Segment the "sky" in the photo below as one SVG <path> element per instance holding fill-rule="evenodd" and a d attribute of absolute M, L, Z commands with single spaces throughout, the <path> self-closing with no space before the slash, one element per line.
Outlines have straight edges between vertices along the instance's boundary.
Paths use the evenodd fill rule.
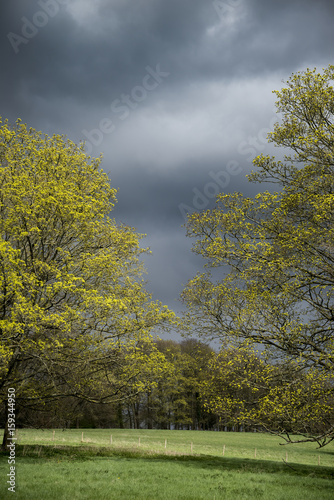
<path fill-rule="evenodd" d="M 0 4 L 1 98 L 0 116 L 13 122 L 18 118 L 32 127 L 50 135 L 57 133 L 65 134 L 75 142 L 86 141 L 86 151 L 94 157 L 103 153 L 102 167 L 108 175 L 112 186 L 118 188 L 118 204 L 111 215 L 118 221 L 131 226 L 146 236 L 141 245 L 150 247 L 152 254 L 145 257 L 147 287 L 153 297 L 177 312 L 183 310 L 179 297 L 187 281 L 203 270 L 204 261 L 190 250 L 194 241 L 186 237 L 185 222 L 187 213 L 214 207 L 216 193 L 238 191 L 251 196 L 265 188 L 248 182 L 246 176 L 253 168 L 252 159 L 260 153 L 280 155 L 267 141 L 267 135 L 279 118 L 275 110 L 275 96 L 272 91 L 280 89 L 292 73 L 315 67 L 320 70 L 334 62 L 334 2 L 329 0 L 93 0 L 12 0 Z"/>

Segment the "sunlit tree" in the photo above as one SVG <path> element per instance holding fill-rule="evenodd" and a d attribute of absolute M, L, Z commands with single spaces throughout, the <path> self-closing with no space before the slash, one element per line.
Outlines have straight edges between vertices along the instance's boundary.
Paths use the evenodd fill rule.
<path fill-rule="evenodd" d="M 8 388 L 15 388 L 17 405 L 54 404 L 61 397 L 73 396 L 95 400 L 112 398 L 115 391 L 112 384 L 104 384 L 103 379 L 108 380 L 108 367 L 119 359 L 119 345 L 133 338 L 147 336 L 152 327 L 165 324 L 174 316 L 166 307 L 152 301 L 144 286 L 140 257 L 144 250 L 139 247 L 140 236 L 131 228 L 115 222 L 109 215 L 116 202 L 116 190 L 110 187 L 107 175 L 99 168 L 100 160 L 87 156 L 82 145 L 78 146 L 63 136 L 57 135 L 50 137 L 27 127 L 19 120 L 12 128 L 6 120 L 0 127 L 0 347 L 0 395 L 3 402 L 7 401 Z"/>
<path fill-rule="evenodd" d="M 319 73 L 313 69 L 292 75 L 283 89 L 275 92 L 278 99 L 276 105 L 281 118 L 269 135 L 269 141 L 278 147 L 289 148 L 281 161 L 274 157 L 261 155 L 254 160 L 255 170 L 249 177 L 249 181 L 277 183 L 278 191 L 262 191 L 252 199 L 239 193 L 218 195 L 216 209 L 190 215 L 187 226 L 187 236 L 197 238 L 193 250 L 205 258 L 209 267 L 222 267 L 222 279 L 214 281 L 210 273 L 199 275 L 189 282 L 183 293 L 183 299 L 189 309 L 189 317 L 196 320 L 194 326 L 201 333 L 237 342 L 245 341 L 260 344 L 276 359 L 280 358 L 288 363 L 294 361 L 305 370 L 315 370 L 327 378 L 327 384 L 333 388 L 334 339 L 334 90 L 332 85 L 334 77 L 334 65 Z M 323 446 L 334 438 L 333 421 L 329 421 L 326 429 L 313 437 Z"/>

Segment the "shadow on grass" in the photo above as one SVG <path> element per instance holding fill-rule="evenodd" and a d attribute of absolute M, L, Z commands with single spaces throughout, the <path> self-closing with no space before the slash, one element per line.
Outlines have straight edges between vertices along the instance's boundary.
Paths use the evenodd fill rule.
<path fill-rule="evenodd" d="M 305 476 L 310 476 L 319 478 L 334 479 L 334 467 L 313 466 L 293 463 L 289 464 L 282 461 L 282 463 L 265 460 L 248 459 L 221 457 L 206 455 L 186 455 L 169 452 L 163 453 L 141 450 L 137 448 L 120 448 L 85 446 L 43 445 L 16 445 L 16 457 L 29 460 L 33 459 L 75 461 L 82 461 L 91 460 L 99 458 L 112 458 L 160 462 L 175 461 L 187 467 L 194 467 L 203 469 L 236 470 L 243 472 L 258 473 L 287 473 L 292 475 Z M 8 454 L 4 452 L 0 452 L 0 458 L 7 458 Z"/>

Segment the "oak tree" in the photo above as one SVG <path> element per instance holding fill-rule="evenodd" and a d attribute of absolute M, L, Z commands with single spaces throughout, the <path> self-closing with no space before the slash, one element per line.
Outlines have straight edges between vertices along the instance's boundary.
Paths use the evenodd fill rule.
<path fill-rule="evenodd" d="M 0 395 L 2 402 L 6 403 L 9 389 L 15 389 L 17 406 L 53 405 L 59 398 L 71 396 L 97 401 L 110 401 L 120 387 L 107 382 L 111 365 L 119 359 L 119 345 L 130 339 L 147 336 L 152 328 L 166 323 L 174 316 L 165 306 L 152 301 L 144 286 L 141 254 L 147 250 L 140 248 L 140 236 L 133 229 L 110 218 L 110 213 L 116 202 L 116 189 L 111 187 L 107 176 L 100 167 L 101 158 L 92 158 L 85 154 L 83 145 L 77 145 L 62 135 L 48 136 L 26 126 L 19 119 L 12 128 L 5 120 L 0 128 Z"/>
<path fill-rule="evenodd" d="M 316 69 L 292 74 L 285 88 L 275 92 L 278 98 L 276 105 L 281 118 L 267 138 L 276 146 L 284 148 L 284 159 L 278 160 L 273 156 L 261 155 L 254 159 L 255 170 L 249 177 L 249 181 L 276 183 L 278 189 L 263 191 L 253 198 L 237 193 L 218 195 L 216 209 L 190 215 L 187 226 L 187 235 L 197 239 L 193 250 L 205 258 L 209 267 L 221 267 L 222 278 L 215 282 L 210 273 L 199 275 L 189 282 L 183 293 L 183 299 L 189 308 L 189 313 L 202 333 L 237 342 L 246 341 L 261 345 L 276 360 L 280 358 L 287 363 L 298 361 L 299 371 L 302 363 L 304 371 L 315 370 L 327 378 L 327 386 L 333 388 L 334 341 L 334 90 L 332 85 L 334 78 L 334 66 L 330 65 L 320 74 Z M 325 429 L 313 437 L 323 446 L 334 438 L 334 427 L 331 419 Z"/>

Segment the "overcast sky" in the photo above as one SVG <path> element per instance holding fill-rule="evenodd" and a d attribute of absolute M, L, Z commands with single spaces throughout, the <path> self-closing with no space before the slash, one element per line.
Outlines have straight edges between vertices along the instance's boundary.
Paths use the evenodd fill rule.
<path fill-rule="evenodd" d="M 292 72 L 315 67 L 320 69 L 334 62 L 334 0 L 93 0 L 11 0 L 0 4 L 1 68 L 1 116 L 13 122 L 19 117 L 30 126 L 49 134 L 63 133 L 76 142 L 86 140 L 86 151 L 95 156 L 104 153 L 102 167 L 108 173 L 112 186 L 119 188 L 118 203 L 113 215 L 119 221 L 135 227 L 138 232 L 148 234 L 142 245 L 151 247 L 153 255 L 146 258 L 148 288 L 152 295 L 178 312 L 181 308 L 178 298 L 185 283 L 202 268 L 203 261 L 191 252 L 192 241 L 186 238 L 183 226 L 186 211 L 213 208 L 215 193 L 239 191 L 253 195 L 263 187 L 247 183 L 245 176 L 252 168 L 252 158 L 260 153 L 277 153 L 265 140 L 276 119 L 273 89 L 280 89 Z"/>

